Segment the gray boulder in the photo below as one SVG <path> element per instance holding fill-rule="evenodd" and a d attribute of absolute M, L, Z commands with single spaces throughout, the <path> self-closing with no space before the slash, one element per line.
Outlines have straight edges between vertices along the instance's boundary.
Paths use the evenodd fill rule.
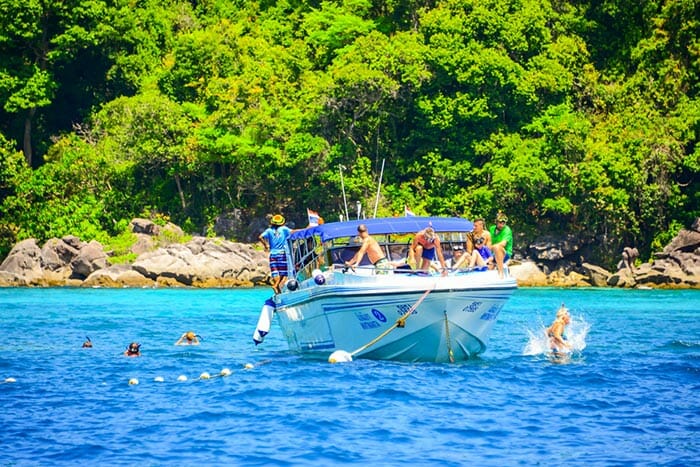
<path fill-rule="evenodd" d="M 71 277 L 81 279 L 87 278 L 90 274 L 99 269 L 107 268 L 107 256 L 102 245 L 98 242 L 94 240 L 79 250 L 78 254 L 70 263 L 72 273 Z"/>
<path fill-rule="evenodd" d="M 547 276 L 537 265 L 534 261 L 524 261 L 520 263 L 511 262 L 508 268 L 511 276 L 515 278 L 519 286 L 531 287 L 544 286 L 548 285 Z"/>
<path fill-rule="evenodd" d="M 82 246 L 81 242 L 76 245 L 71 237 L 67 243 L 64 239 L 58 239 L 54 238 L 47 241 L 41 249 L 41 267 L 46 270 L 56 271 L 62 269 L 68 269 L 67 267 L 75 257 L 77 257 Z"/>
<path fill-rule="evenodd" d="M 37 244 L 35 239 L 26 239 L 16 244 L 5 259 L 0 266 L 0 271 L 7 273 L 5 276 L 6 280 L 10 280 L 14 277 L 20 278 L 28 284 L 40 280 L 43 275 L 41 264 L 41 250 Z"/>
<path fill-rule="evenodd" d="M 181 284 L 189 286 L 207 286 L 250 285 L 267 282 L 269 277 L 269 268 L 267 262 L 267 255 L 254 249 L 249 245 L 231 242 L 221 239 L 209 239 L 198 237 L 185 244 L 171 244 L 140 256 L 131 267 L 143 276 L 159 283 L 167 282 L 171 279 Z"/>
<path fill-rule="evenodd" d="M 608 281 L 612 274 L 605 269 L 599 266 L 588 263 L 582 263 L 581 269 L 584 275 L 588 278 L 588 282 L 593 286 L 600 287 L 604 287 L 608 285 Z"/>
<path fill-rule="evenodd" d="M 131 220 L 129 226 L 130 230 L 134 233 L 140 233 L 153 236 L 154 235 L 158 235 L 160 232 L 160 227 L 152 221 L 147 219 L 139 218 L 135 218 Z"/>
<path fill-rule="evenodd" d="M 555 261 L 570 257 L 580 249 L 581 241 L 575 236 L 571 235 L 567 235 L 563 237 L 544 237 L 530 244 L 529 249 L 530 256 L 538 260 Z"/>
<path fill-rule="evenodd" d="M 128 287 L 135 288 L 152 287 L 155 285 L 154 281 L 145 277 L 133 269 L 128 265 L 115 265 L 106 268 L 97 270 L 92 273 L 83 281 L 82 285 L 86 287 L 126 288 Z"/>

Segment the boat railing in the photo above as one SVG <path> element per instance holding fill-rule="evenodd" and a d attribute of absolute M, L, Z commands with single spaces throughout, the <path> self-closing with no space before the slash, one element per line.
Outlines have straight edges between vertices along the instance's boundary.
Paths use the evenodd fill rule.
<path fill-rule="evenodd" d="M 297 240 L 291 244 L 292 249 L 291 253 L 292 265 L 290 272 L 299 282 L 311 277 L 314 270 L 338 270 L 344 268 L 345 263 L 354 257 L 361 245 L 354 237 L 343 239 L 337 239 L 323 243 L 316 237 L 311 237 L 301 240 Z M 411 269 L 408 263 L 409 250 L 412 242 L 412 237 L 407 236 L 393 237 L 389 235 L 375 236 L 383 250 L 387 258 L 394 266 L 392 273 L 397 274 L 418 274 L 427 275 L 435 273 L 435 271 L 423 271 Z M 452 257 L 454 245 L 459 245 L 467 247 L 462 233 L 454 233 L 447 235 L 443 235 L 442 247 L 445 260 L 449 261 Z M 362 275 L 374 275 L 374 269 L 366 254 L 357 267 Z M 450 274 L 462 274 L 470 272 L 479 272 L 479 268 L 450 270 Z"/>
<path fill-rule="evenodd" d="M 331 268 L 331 270 L 347 274 L 352 274 L 362 276 L 381 276 L 392 275 L 429 276 L 433 276 L 437 277 L 442 275 L 441 271 L 435 267 L 428 270 L 422 269 L 413 269 L 408 264 L 402 265 L 394 265 L 394 269 L 384 270 L 378 269 L 372 265 L 366 265 L 351 267 L 335 264 Z M 482 266 L 471 267 L 447 268 L 447 276 L 458 276 L 491 271 L 492 269 Z M 504 269 L 506 277 L 510 275 L 506 266 Z"/>

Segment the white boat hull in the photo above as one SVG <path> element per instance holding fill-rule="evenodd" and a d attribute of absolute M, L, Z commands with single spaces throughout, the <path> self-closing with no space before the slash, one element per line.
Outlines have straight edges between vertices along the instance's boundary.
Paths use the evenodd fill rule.
<path fill-rule="evenodd" d="M 325 283 L 319 286 L 310 278 L 297 289 L 275 296 L 276 310 L 279 324 L 291 350 L 303 353 L 327 355 L 337 350 L 343 350 L 352 353 L 353 357 L 399 361 L 452 362 L 463 361 L 482 353 L 486 348 L 491 331 L 502 308 L 517 287 L 514 278 L 498 278 L 495 271 L 475 272 L 444 277 L 407 274 L 369 275 L 346 273 L 337 270 L 324 273 Z M 404 327 L 397 326 L 397 320 L 404 318 Z"/>

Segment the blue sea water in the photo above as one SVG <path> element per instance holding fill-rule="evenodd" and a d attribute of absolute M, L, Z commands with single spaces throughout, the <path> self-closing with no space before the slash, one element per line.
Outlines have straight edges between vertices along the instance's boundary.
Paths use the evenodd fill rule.
<path fill-rule="evenodd" d="M 487 351 L 479 358 L 462 364 L 413 364 L 360 360 L 336 365 L 290 353 L 277 326 L 257 349 L 250 339 L 269 289 L 215 290 L 0 289 L 0 465 L 171 465 L 189 463 L 212 465 L 585 465 L 700 465 L 700 291 L 519 288 L 500 314 Z M 540 339 L 562 301 L 571 311 L 570 337 L 578 350 L 567 360 L 555 363 L 544 354 Z M 192 329 L 204 338 L 200 346 L 173 346 L 179 335 Z M 129 359 L 121 354 L 130 341 L 142 342 L 142 357 Z M 87 335 L 94 343 L 93 349 L 80 348 Z M 225 367 L 233 371 L 229 377 L 218 376 Z M 215 377 L 199 379 L 205 371 Z"/>

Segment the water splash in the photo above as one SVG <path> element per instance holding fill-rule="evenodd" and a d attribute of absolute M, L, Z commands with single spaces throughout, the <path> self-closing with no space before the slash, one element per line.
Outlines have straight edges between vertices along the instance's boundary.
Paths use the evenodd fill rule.
<path fill-rule="evenodd" d="M 580 354 L 586 347 L 586 338 L 590 328 L 590 324 L 581 317 L 576 317 L 572 315 L 572 319 L 566 330 L 565 334 L 567 341 L 571 346 L 571 354 Z M 547 325 L 542 324 L 536 330 L 526 329 L 528 336 L 528 341 L 523 350 L 523 355 L 528 356 L 545 355 L 551 352 L 549 341 L 547 334 Z"/>

